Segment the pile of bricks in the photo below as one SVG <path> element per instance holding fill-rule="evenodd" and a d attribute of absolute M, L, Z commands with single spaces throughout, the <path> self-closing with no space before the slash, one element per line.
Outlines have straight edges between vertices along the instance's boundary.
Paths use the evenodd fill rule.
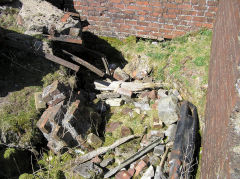
<path fill-rule="evenodd" d="M 70 99 L 69 95 L 71 91 L 68 87 L 57 81 L 55 81 L 44 89 L 41 95 L 42 99 L 40 101 L 41 103 L 45 103 L 49 106 L 43 113 L 41 117 L 37 123 L 38 128 L 40 129 L 44 136 L 48 141 L 48 147 L 55 153 L 61 153 L 72 147 L 79 146 L 84 149 L 88 147 L 88 144 L 84 142 L 91 129 L 90 115 L 84 107 L 84 98 L 81 92 L 76 93 L 72 92 L 73 93 L 71 99 Z M 41 108 L 45 108 L 45 105 L 37 105 Z M 99 115 L 98 117 L 94 119 L 100 119 Z M 35 102 L 38 101 L 35 97 Z"/>

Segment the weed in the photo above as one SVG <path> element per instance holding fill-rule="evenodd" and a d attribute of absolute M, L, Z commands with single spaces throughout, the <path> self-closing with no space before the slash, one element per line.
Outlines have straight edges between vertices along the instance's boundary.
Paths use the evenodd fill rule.
<path fill-rule="evenodd" d="M 206 62 L 207 58 L 203 56 L 198 56 L 200 57 L 196 57 L 193 62 L 196 66 L 202 66 L 206 65 Z"/>

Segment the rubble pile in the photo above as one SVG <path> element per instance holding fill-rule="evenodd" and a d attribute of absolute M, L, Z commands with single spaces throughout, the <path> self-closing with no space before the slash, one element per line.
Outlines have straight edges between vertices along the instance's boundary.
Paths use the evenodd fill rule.
<path fill-rule="evenodd" d="M 118 79 L 118 81 L 108 78 L 104 78 L 94 81 L 92 92 L 88 94 L 82 91 L 77 93 L 73 92 L 74 98 L 69 98 L 70 94 L 70 89 L 57 81 L 44 89 L 41 95 L 44 105 L 35 105 L 45 107 L 45 102 L 48 106 L 37 124 L 40 129 L 48 141 L 48 147 L 56 153 L 61 153 L 74 148 L 74 152 L 86 154 L 76 158 L 71 163 L 75 165 L 71 167 L 75 173 L 85 178 L 91 178 L 93 175 L 106 178 L 113 176 L 120 179 L 125 178 L 139 177 L 146 178 L 166 178 L 169 176 L 188 176 L 191 174 L 193 162 L 195 161 L 194 156 L 197 126 L 197 114 L 194 106 L 187 102 L 182 101 L 182 98 L 176 89 L 165 90 L 163 84 L 159 81 L 156 82 L 149 77 L 150 70 L 141 70 L 138 66 L 138 74 L 142 74 L 141 78 L 138 76 L 132 77 L 126 69 L 131 64 L 127 64 L 124 69 L 118 67 L 111 71 L 113 78 Z M 135 133 L 136 129 L 120 120 L 114 121 L 110 118 L 102 128 L 103 120 L 112 108 L 117 112 L 121 111 L 122 116 L 130 117 L 129 119 L 139 116 L 139 120 L 143 121 L 141 125 L 145 125 L 144 120 L 150 120 L 143 133 Z M 106 135 L 125 141 L 119 143 L 118 141 L 107 147 L 102 147 L 107 140 Z M 96 107 L 92 108 L 91 114 L 95 110 L 93 118 L 87 110 L 86 106 L 92 103 Z M 129 145 L 125 137 L 135 142 Z M 98 135 L 101 131 L 105 131 L 103 136 Z M 150 117 L 153 112 L 158 112 Z M 182 167 L 183 164 L 189 168 Z M 144 126 L 135 126 L 140 128 Z"/>

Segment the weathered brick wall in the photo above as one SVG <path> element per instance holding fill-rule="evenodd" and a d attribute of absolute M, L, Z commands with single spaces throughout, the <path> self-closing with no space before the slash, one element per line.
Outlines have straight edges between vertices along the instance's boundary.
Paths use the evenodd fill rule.
<path fill-rule="evenodd" d="M 92 32 L 99 35 L 118 37 L 124 37 L 129 35 L 133 35 L 146 38 L 158 39 L 165 38 L 170 38 L 184 34 L 187 32 L 199 29 L 203 27 L 212 28 L 216 13 L 217 10 L 218 0 L 72 0 L 65 0 L 65 8 L 70 9 L 75 8 L 81 15 L 82 20 L 87 20 L 90 24 L 87 28 Z"/>

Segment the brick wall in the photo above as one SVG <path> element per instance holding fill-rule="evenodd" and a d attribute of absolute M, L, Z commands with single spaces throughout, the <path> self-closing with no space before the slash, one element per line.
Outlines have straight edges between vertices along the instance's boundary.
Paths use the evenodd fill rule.
<path fill-rule="evenodd" d="M 82 20 L 87 20 L 90 25 L 84 29 L 99 35 L 117 37 L 121 38 L 127 36 L 132 35 L 141 37 L 154 39 L 169 38 L 185 34 L 187 32 L 199 29 L 203 27 L 208 28 L 212 28 L 216 13 L 217 10 L 218 0 L 72 0 L 65 0 L 65 8 L 70 9 L 74 6 L 75 10 L 79 12 Z"/>

